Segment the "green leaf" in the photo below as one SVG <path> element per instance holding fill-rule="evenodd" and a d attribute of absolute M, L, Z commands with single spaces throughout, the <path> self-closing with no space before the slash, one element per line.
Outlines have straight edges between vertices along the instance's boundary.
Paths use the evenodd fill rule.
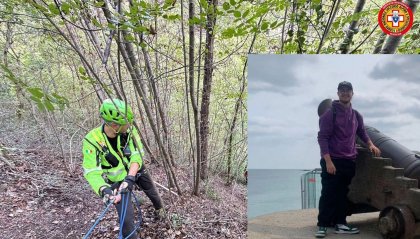
<path fill-rule="evenodd" d="M 230 38 L 234 36 L 235 32 L 235 29 L 231 28 L 229 28 L 225 30 L 222 32 L 222 37 L 226 38 Z"/>
<path fill-rule="evenodd" d="M 138 13 L 138 9 L 137 6 L 131 6 L 129 12 L 131 16 L 136 15 Z"/>
<path fill-rule="evenodd" d="M 39 102 L 40 104 L 41 100 L 42 99 L 32 96 L 29 98 L 31 99 L 35 102 Z"/>
<path fill-rule="evenodd" d="M 98 7 L 103 7 L 105 5 L 104 2 L 105 1 L 96 1 L 94 4 L 94 6 L 100 8 Z"/>
<path fill-rule="evenodd" d="M 238 36 L 242 36 L 248 33 L 247 30 L 243 28 L 239 28 L 239 30 L 238 28 L 235 35 Z"/>
<path fill-rule="evenodd" d="M 49 100 L 45 98 L 44 100 L 44 104 L 47 110 L 49 111 L 53 111 L 55 109 L 53 105 Z"/>
<path fill-rule="evenodd" d="M 230 3 L 233 7 L 236 3 L 235 0 L 230 0 Z"/>
<path fill-rule="evenodd" d="M 233 93 L 228 93 L 226 96 L 227 99 L 236 99 L 240 97 L 241 95 L 241 93 L 237 92 Z"/>
<path fill-rule="evenodd" d="M 202 8 L 206 10 L 208 7 L 208 5 L 207 0 L 199 0 L 201 7 L 204 7 Z"/>
<path fill-rule="evenodd" d="M 263 22 L 261 28 L 262 32 L 263 31 L 267 29 L 269 24 L 267 23 L 269 22 Z"/>
<path fill-rule="evenodd" d="M 142 42 L 139 44 L 142 48 L 146 48 L 147 46 L 148 45 L 144 42 Z"/>
<path fill-rule="evenodd" d="M 56 100 L 57 98 L 58 104 L 69 104 L 69 100 L 66 98 L 55 93 L 52 93 L 52 95 Z"/>
<path fill-rule="evenodd" d="M 52 3 L 48 5 L 48 7 L 51 13 L 56 14 L 54 15 L 59 15 L 60 13 L 59 9 L 57 8 L 55 4 Z"/>
<path fill-rule="evenodd" d="M 93 16 L 92 21 L 93 25 L 97 27 L 102 27 L 101 23 L 94 17 Z"/>
<path fill-rule="evenodd" d="M 36 102 L 37 106 L 40 111 L 45 111 L 45 106 L 41 103 L 43 102 Z"/>
<path fill-rule="evenodd" d="M 84 67 L 80 66 L 82 67 L 78 67 L 80 68 L 78 69 L 80 74 L 85 75 L 86 75 L 86 69 L 85 71 Z"/>
<path fill-rule="evenodd" d="M 128 35 L 124 36 L 124 39 L 129 42 L 134 42 L 135 41 L 135 37 L 132 35 Z"/>
<path fill-rule="evenodd" d="M 250 11 L 248 8 L 242 15 L 243 18 L 245 18 L 249 15 Z"/>
<path fill-rule="evenodd" d="M 337 29 L 339 27 L 340 23 L 339 21 L 335 21 L 332 25 L 333 30 L 334 29 Z"/>
<path fill-rule="evenodd" d="M 277 23 L 277 21 L 275 21 L 270 24 L 270 28 L 272 28 L 272 29 L 276 27 Z"/>
<path fill-rule="evenodd" d="M 228 2 L 224 2 L 223 4 L 223 8 L 224 10 L 228 10 L 230 8 L 230 4 Z"/>
<path fill-rule="evenodd" d="M 61 10 L 62 10 L 64 14 L 69 14 L 70 10 L 69 12 L 71 6 L 67 3 L 65 2 L 63 2 L 61 6 Z"/>
<path fill-rule="evenodd" d="M 240 11 L 236 11 L 235 10 L 234 15 L 236 18 L 240 18 L 241 16 L 241 12 Z"/>
<path fill-rule="evenodd" d="M 173 14 L 175 15 L 170 15 L 168 16 L 168 20 L 177 20 L 181 18 L 179 14 Z"/>
<path fill-rule="evenodd" d="M 107 25 L 110 30 L 116 30 L 116 26 L 112 23 L 108 23 L 108 25 Z"/>
<path fill-rule="evenodd" d="M 43 93 L 42 89 L 41 89 L 37 87 L 31 88 L 30 87 L 26 89 L 33 95 L 33 96 L 37 98 L 41 98 L 44 97 L 44 93 Z"/>
<path fill-rule="evenodd" d="M 194 25 L 198 24 L 196 25 L 201 25 L 201 24 L 205 23 L 205 19 L 197 18 L 199 17 L 194 16 L 193 18 L 188 20 L 190 25 Z"/>
<path fill-rule="evenodd" d="M 140 25 L 135 27 L 134 26 L 133 30 L 138 33 L 146 32 L 148 31 L 147 27 Z"/>
<path fill-rule="evenodd" d="M 39 10 L 43 13 L 47 13 L 48 11 L 49 10 L 42 5 L 35 3 L 37 2 L 32 2 L 31 5 L 32 3 L 34 7 Z"/>

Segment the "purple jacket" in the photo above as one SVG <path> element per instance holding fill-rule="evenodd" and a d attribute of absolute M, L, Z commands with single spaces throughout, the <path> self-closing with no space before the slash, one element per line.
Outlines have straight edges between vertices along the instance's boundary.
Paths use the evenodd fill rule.
<path fill-rule="evenodd" d="M 351 106 L 347 109 L 336 100 L 332 103 L 336 110 L 336 114 L 335 125 L 333 122 L 333 112 L 332 108 L 328 110 L 320 117 L 319 122 L 320 129 L 318 133 L 318 142 L 320 146 L 321 153 L 321 157 L 326 154 L 329 153 L 331 157 L 337 157 L 342 158 L 355 159 L 357 155 L 355 144 L 356 140 L 356 133 L 366 144 L 369 140 L 369 137 L 366 132 L 364 125 L 362 116 L 354 111 Z"/>

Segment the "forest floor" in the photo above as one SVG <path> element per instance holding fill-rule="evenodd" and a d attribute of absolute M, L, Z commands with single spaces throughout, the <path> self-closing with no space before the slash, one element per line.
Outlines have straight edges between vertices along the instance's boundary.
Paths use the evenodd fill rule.
<path fill-rule="evenodd" d="M 1 173 L 0 182 L 0 230 L 3 238 L 80 238 L 84 236 L 105 207 L 100 198 L 95 195 L 83 177 L 82 170 L 78 165 L 73 174 L 66 169 L 60 156 L 54 155 L 46 150 L 35 150 L 14 148 L 1 142 L 0 169 Z M 154 217 L 154 210 L 151 203 L 144 194 L 137 191 L 136 195 L 140 195 L 143 220 L 140 237 L 145 239 L 162 238 L 246 238 L 246 186 L 238 184 L 226 187 L 221 179 L 215 177 L 212 181 L 211 189 L 199 197 L 191 196 L 189 191 L 185 191 L 183 196 L 172 195 L 158 187 L 160 193 L 166 205 L 167 219 L 159 220 Z M 117 238 L 119 230 L 117 212 L 113 206 L 105 217 L 95 229 L 91 238 Z M 160 183 L 165 177 L 164 172 L 150 164 L 148 172 L 153 172 L 153 178 Z M 178 169 L 180 184 L 184 185 L 188 175 L 184 175 L 183 170 Z"/>
<path fill-rule="evenodd" d="M 0 126 L 0 224 L 1 238 L 82 238 L 88 231 L 105 207 L 100 197 L 95 194 L 83 177 L 83 171 L 81 167 L 82 158 L 77 154 L 63 159 L 59 150 L 54 150 L 48 146 L 45 128 L 27 121 L 16 122 L 13 108 L 3 105 L 0 111 L 3 119 Z M 160 221 L 154 217 L 154 209 L 150 201 L 143 192 L 136 191 L 136 195 L 141 198 L 142 222 L 140 234 L 140 238 L 144 239 L 189 238 L 199 239 L 203 238 L 246 238 L 247 224 L 247 192 L 246 185 L 234 182 L 231 186 L 226 186 L 223 178 L 217 175 L 211 175 L 207 182 L 200 183 L 201 196 L 191 196 L 192 186 L 191 166 L 185 165 L 175 169 L 179 186 L 183 192 L 183 196 L 176 196 L 161 187 L 157 187 L 164 202 L 167 215 L 166 219 Z M 103 219 L 95 229 L 90 238 L 118 238 L 119 226 L 116 209 L 112 206 Z M 167 185 L 165 172 L 160 165 L 148 164 L 147 168 L 155 181 L 163 185 Z M 72 169 L 65 165 L 73 165 Z"/>

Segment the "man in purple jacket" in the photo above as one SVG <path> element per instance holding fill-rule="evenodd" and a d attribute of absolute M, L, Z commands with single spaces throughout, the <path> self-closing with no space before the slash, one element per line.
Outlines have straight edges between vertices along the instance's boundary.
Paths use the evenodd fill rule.
<path fill-rule="evenodd" d="M 371 141 L 365 130 L 362 116 L 357 111 L 352 109 L 351 101 L 353 94 L 353 88 L 350 82 L 339 82 L 337 94 L 340 100 L 333 101 L 332 108 L 328 110 L 320 117 L 319 121 L 320 129 L 318 133 L 318 141 L 320 148 L 322 158 L 320 163 L 322 168 L 321 179 L 322 187 L 321 196 L 319 202 L 319 212 L 317 225 L 319 229 L 315 236 L 318 238 L 326 237 L 327 227 L 335 226 L 335 233 L 348 234 L 355 234 L 360 232 L 357 228 L 349 226 L 346 221 L 347 199 L 348 187 L 355 173 L 355 161 L 357 154 L 355 143 L 356 141 L 356 135 L 367 144 L 370 151 L 376 156 L 380 156 L 380 151 Z"/>

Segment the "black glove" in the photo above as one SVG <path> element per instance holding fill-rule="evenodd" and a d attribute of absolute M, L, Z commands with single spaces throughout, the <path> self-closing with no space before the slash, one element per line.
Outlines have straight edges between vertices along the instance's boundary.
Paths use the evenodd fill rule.
<path fill-rule="evenodd" d="M 101 195 L 104 203 L 107 204 L 109 203 L 111 195 L 112 196 L 113 196 L 113 192 L 111 188 L 109 187 L 107 187 L 101 191 Z"/>
<path fill-rule="evenodd" d="M 124 180 L 123 182 L 124 184 L 124 182 L 128 184 L 126 185 L 128 186 L 124 187 L 130 191 L 133 189 L 133 185 L 135 182 L 136 178 L 135 176 L 127 175 Z M 124 189 L 123 187 L 122 189 Z"/>

